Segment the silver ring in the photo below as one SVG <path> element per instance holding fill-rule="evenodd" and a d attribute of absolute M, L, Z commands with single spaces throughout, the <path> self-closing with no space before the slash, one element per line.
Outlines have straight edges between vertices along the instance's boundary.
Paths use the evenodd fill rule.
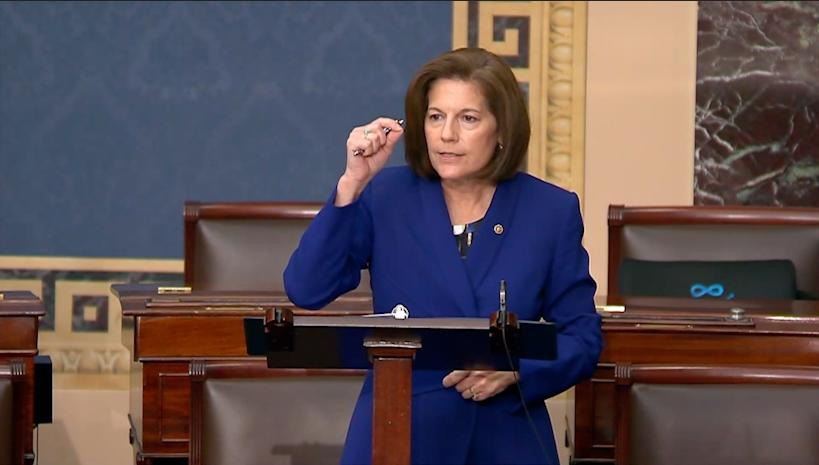
<path fill-rule="evenodd" d="M 364 128 L 363 131 L 364 136 L 367 140 L 368 138 L 368 137 L 371 132 L 368 128 Z"/>

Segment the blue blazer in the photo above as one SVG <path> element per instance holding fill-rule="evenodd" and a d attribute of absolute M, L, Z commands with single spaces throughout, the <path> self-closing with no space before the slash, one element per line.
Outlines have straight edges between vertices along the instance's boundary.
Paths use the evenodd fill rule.
<path fill-rule="evenodd" d="M 582 244 L 583 226 L 576 195 L 521 172 L 512 179 L 499 183 L 487 213 L 479 225 L 465 260 L 458 253 L 440 182 L 419 178 L 407 166 L 385 168 L 372 180 L 355 203 L 344 207 L 334 207 L 335 192 L 308 227 L 283 274 L 287 296 L 301 308 L 319 309 L 359 285 L 361 269 L 369 266 L 375 313 L 388 312 L 399 302 L 409 309 L 410 317 L 487 317 L 499 307 L 499 282 L 505 278 L 508 290 L 508 308 L 523 320 L 545 319 L 558 325 L 558 358 L 552 362 L 521 360 L 519 393 L 515 385 L 482 403 L 463 399 L 454 389 L 441 386 L 445 372 L 415 370 L 413 374 L 412 463 L 558 463 L 550 421 L 543 400 L 567 389 L 592 374 L 603 346 L 600 322 L 592 301 L 597 286 L 589 274 L 589 257 Z M 368 376 L 350 423 L 342 463 L 370 463 L 372 384 Z M 521 408 L 521 394 L 526 401 L 537 429 L 537 436 Z"/>

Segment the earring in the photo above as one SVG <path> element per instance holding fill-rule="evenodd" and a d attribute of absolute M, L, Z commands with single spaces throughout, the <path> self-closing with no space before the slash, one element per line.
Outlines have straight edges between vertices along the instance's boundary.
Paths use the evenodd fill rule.
<path fill-rule="evenodd" d="M 502 151 L 504 147 L 502 143 L 499 142 L 498 144 L 499 150 L 501 150 Z"/>

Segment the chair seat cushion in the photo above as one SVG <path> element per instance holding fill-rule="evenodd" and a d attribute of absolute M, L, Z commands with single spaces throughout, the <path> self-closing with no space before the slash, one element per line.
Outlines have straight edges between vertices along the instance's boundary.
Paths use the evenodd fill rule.
<path fill-rule="evenodd" d="M 624 259 L 620 267 L 619 290 L 622 295 L 641 296 L 734 299 L 797 299 L 796 277 L 794 264 L 789 260 L 723 261 L 654 261 L 631 259 Z"/>

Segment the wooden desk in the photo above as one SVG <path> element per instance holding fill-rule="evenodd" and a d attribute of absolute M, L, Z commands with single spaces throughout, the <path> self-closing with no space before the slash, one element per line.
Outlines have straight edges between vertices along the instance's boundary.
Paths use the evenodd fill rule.
<path fill-rule="evenodd" d="M 575 390 L 575 422 L 573 459 L 578 462 L 599 463 L 614 462 L 616 428 L 614 367 L 616 363 L 673 363 L 706 365 L 723 364 L 746 365 L 788 365 L 819 366 L 819 301 L 728 301 L 652 298 L 620 298 L 606 303 L 626 306 L 623 313 L 599 311 L 603 316 L 604 349 L 597 369 L 591 380 L 579 384 Z M 730 308 L 744 308 L 744 316 L 736 320 L 730 318 Z"/>
<path fill-rule="evenodd" d="M 20 457 L 20 461 L 15 463 L 33 463 L 34 455 L 33 451 L 34 397 L 34 378 L 33 359 L 38 353 L 37 347 L 39 318 L 46 314 L 40 299 L 28 291 L 3 291 L 0 301 L 0 362 L 17 362 L 22 364 L 24 373 L 23 416 L 25 436 L 20 450 L 16 451 L 15 456 Z"/>
<path fill-rule="evenodd" d="M 269 292 L 219 292 L 199 291 L 188 295 L 158 294 L 155 286 L 113 285 L 113 292 L 119 297 L 123 312 L 122 342 L 131 353 L 129 420 L 131 424 L 130 438 L 137 464 L 170 463 L 188 463 L 190 434 L 189 435 L 191 382 L 190 365 L 193 360 L 264 360 L 264 357 L 250 357 L 246 354 L 243 323 L 245 317 L 264 317 L 265 313 L 261 306 L 292 306 L 284 294 Z M 330 306 L 319 312 L 295 309 L 295 314 L 358 315 L 372 313 L 372 301 L 369 295 L 348 296 L 340 298 Z M 178 302 L 174 309 L 164 309 L 154 304 L 162 300 Z M 202 311 L 201 300 L 206 296 L 213 304 Z M 186 310 L 185 301 L 194 302 Z"/>

